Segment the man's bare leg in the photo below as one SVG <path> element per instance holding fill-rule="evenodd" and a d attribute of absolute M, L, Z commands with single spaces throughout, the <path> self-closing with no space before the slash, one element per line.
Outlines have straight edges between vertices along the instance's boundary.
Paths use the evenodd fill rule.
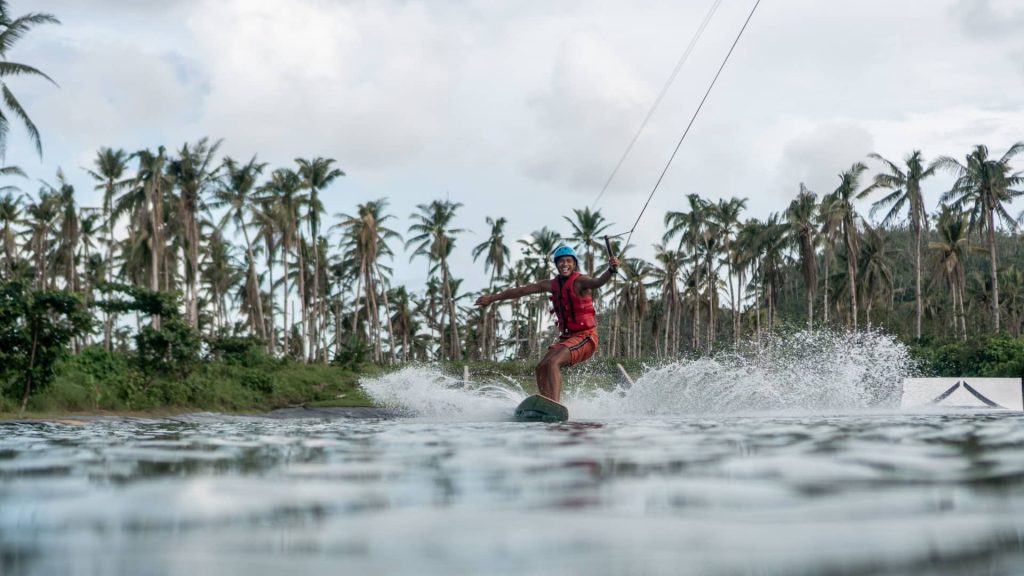
<path fill-rule="evenodd" d="M 558 402 L 560 401 L 561 374 L 560 370 L 562 366 L 568 364 L 571 359 L 569 349 L 564 346 L 555 346 L 549 349 L 536 368 L 536 378 L 538 389 L 541 395 Z"/>

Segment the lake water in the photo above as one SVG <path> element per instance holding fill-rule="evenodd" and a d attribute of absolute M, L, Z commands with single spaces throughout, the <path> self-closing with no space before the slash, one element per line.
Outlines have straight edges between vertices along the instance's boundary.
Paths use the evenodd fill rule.
<path fill-rule="evenodd" d="M 566 400 L 573 420 L 563 424 L 523 424 L 507 421 L 522 391 L 497 375 L 467 385 L 428 367 L 410 368 L 363 384 L 380 402 L 402 409 L 404 416 L 380 419 L 324 418 L 290 419 L 196 415 L 164 420 L 98 419 L 75 423 L 0 423 L 0 574 L 263 575 L 300 574 L 1024 574 L 1024 414 L 1005 412 L 908 412 L 897 410 L 899 381 L 909 370 L 902 349 L 882 336 L 807 342 L 790 341 L 767 352 L 650 368 L 631 388 L 585 393 L 586 372 L 571 373 Z"/>

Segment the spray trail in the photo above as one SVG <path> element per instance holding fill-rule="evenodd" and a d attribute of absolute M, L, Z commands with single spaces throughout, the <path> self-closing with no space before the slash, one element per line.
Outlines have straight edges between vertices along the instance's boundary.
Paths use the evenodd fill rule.
<path fill-rule="evenodd" d="M 672 362 L 646 371 L 631 389 L 596 393 L 575 403 L 574 417 L 656 416 L 796 410 L 801 411 L 848 410 L 898 407 L 902 380 L 913 372 L 913 364 L 906 346 L 891 336 L 875 331 L 854 332 L 803 331 L 792 334 L 769 337 L 759 345 L 751 342 L 736 351 L 705 358 Z"/>
<path fill-rule="evenodd" d="M 855 332 L 803 331 L 792 334 L 773 336 L 712 357 L 674 360 L 646 370 L 632 387 L 606 391 L 591 385 L 585 369 L 568 373 L 563 386 L 562 402 L 568 406 L 571 420 L 597 420 L 630 417 L 665 417 L 701 414 L 724 414 L 788 410 L 813 412 L 898 407 L 902 380 L 914 371 L 907 348 L 893 337 L 876 331 Z M 456 421 L 510 421 L 514 408 L 528 393 L 512 379 L 468 383 L 443 373 L 438 367 L 412 366 L 381 377 L 362 379 L 361 385 L 378 404 L 401 410 L 413 416 Z"/>
<path fill-rule="evenodd" d="M 426 365 L 414 365 L 380 377 L 361 379 L 360 384 L 376 403 L 383 406 L 397 409 L 412 416 L 455 421 L 491 421 L 510 420 L 514 407 L 528 395 L 515 381 L 501 382 L 465 382 L 444 373 L 439 367 Z"/>

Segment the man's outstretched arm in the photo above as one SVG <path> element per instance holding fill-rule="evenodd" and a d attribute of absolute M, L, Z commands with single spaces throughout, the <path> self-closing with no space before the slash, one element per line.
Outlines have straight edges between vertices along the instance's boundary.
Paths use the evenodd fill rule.
<path fill-rule="evenodd" d="M 594 289 L 599 288 L 606 284 L 616 272 L 618 268 L 619 262 L 617 258 L 613 257 L 609 261 L 609 267 L 604 273 L 599 276 L 595 277 L 584 276 L 579 278 L 576 282 L 576 286 L 582 289 Z"/>
<path fill-rule="evenodd" d="M 551 280 L 545 280 L 533 284 L 509 289 L 493 294 L 486 294 L 481 296 L 476 300 L 475 305 L 480 306 L 485 306 L 493 302 L 504 300 L 516 299 L 526 295 L 550 292 L 551 288 Z"/>

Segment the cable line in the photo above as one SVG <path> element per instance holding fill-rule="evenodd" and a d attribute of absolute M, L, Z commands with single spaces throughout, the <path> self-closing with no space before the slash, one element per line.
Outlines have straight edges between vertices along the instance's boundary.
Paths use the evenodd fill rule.
<path fill-rule="evenodd" d="M 629 231 L 625 245 L 629 244 L 630 239 L 645 211 L 672 163 L 682 144 L 689 132 L 715 84 L 759 5 L 761 0 L 756 0 L 754 5 L 726 55 L 686 128 L 666 164 L 632 227 Z M 614 237 L 619 237 L 627 233 L 620 233 Z"/>
<path fill-rule="evenodd" d="M 715 0 L 683 54 L 677 62 L 673 70 L 653 103 L 649 109 L 645 117 L 608 177 L 597 197 L 591 205 L 596 208 L 611 183 L 651 118 L 693 50 L 722 1 L 723 0 Z"/>

